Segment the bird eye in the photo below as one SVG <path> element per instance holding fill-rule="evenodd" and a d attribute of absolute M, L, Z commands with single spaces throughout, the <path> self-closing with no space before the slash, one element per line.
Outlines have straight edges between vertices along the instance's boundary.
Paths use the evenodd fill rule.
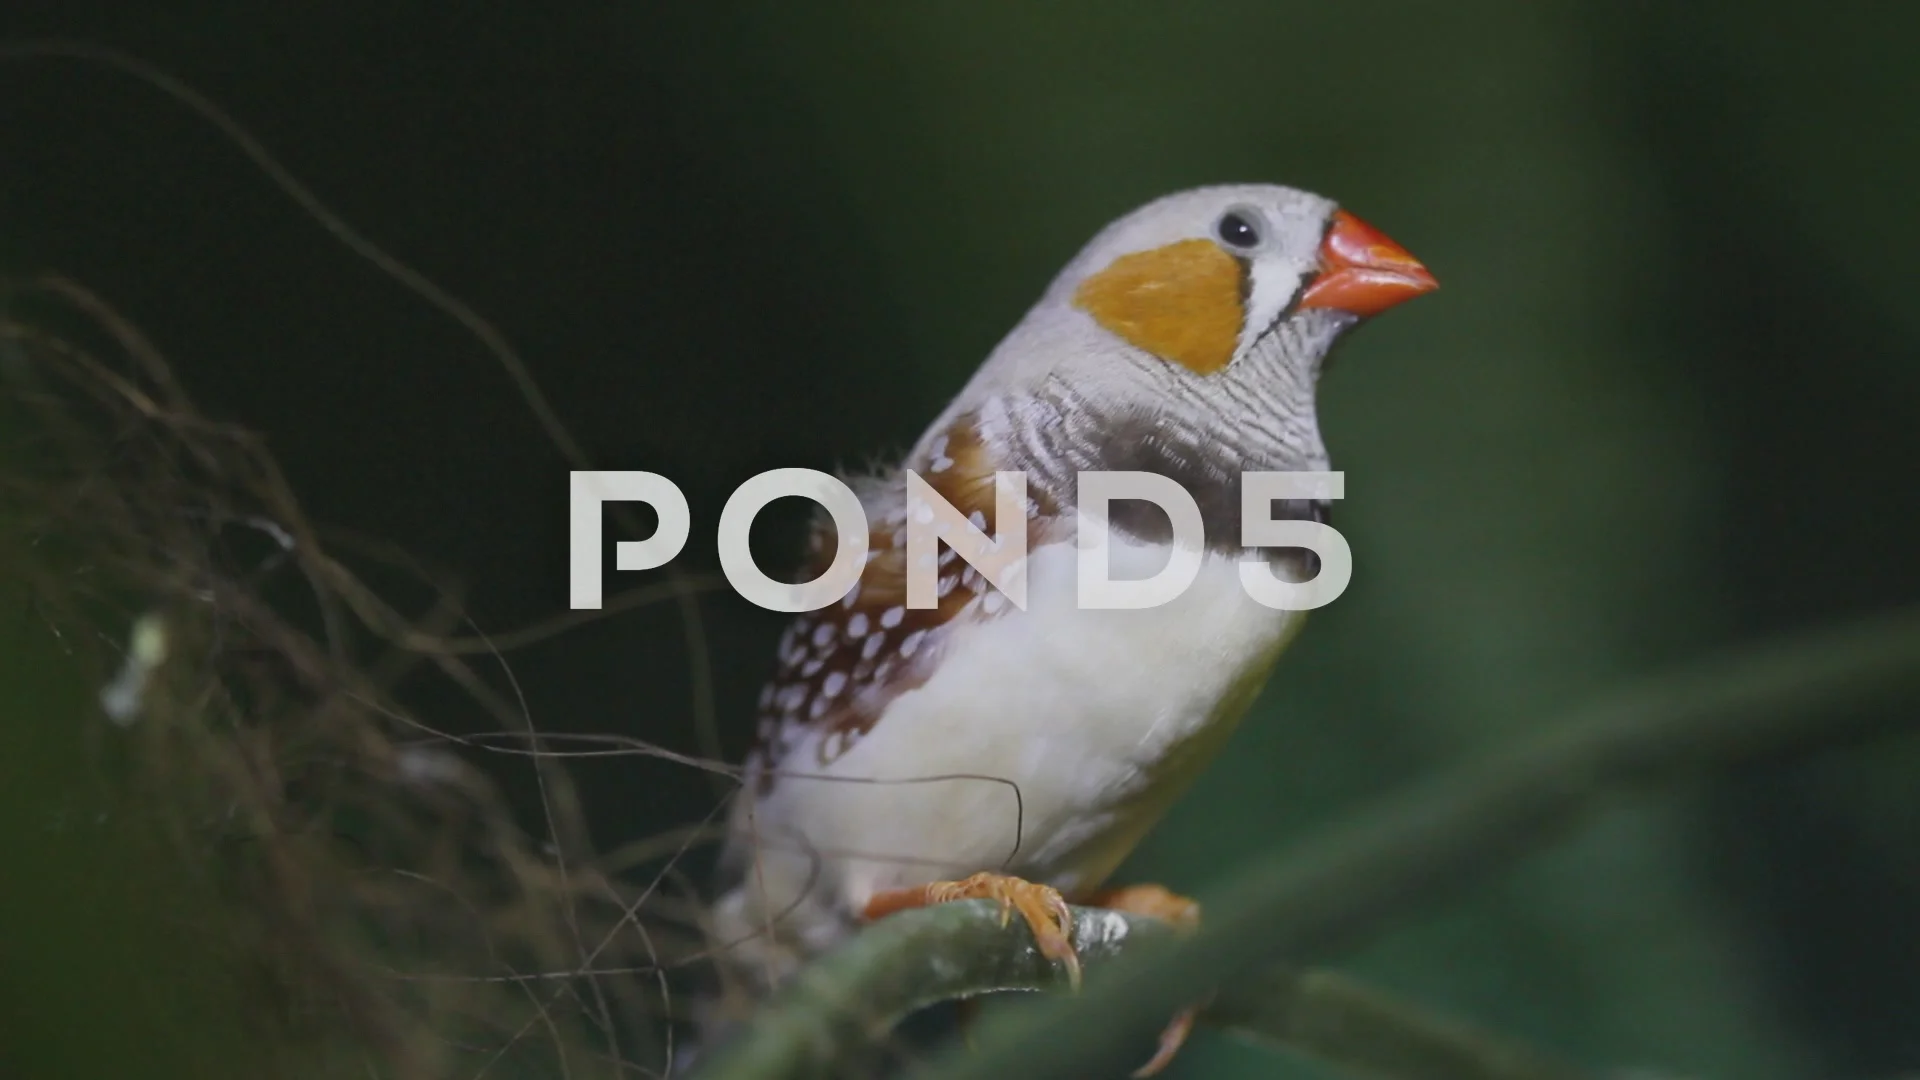
<path fill-rule="evenodd" d="M 1232 247 L 1244 249 L 1250 249 L 1260 244 L 1260 234 L 1246 214 L 1239 211 L 1230 211 L 1221 218 L 1216 228 L 1217 235 L 1223 242 Z"/>

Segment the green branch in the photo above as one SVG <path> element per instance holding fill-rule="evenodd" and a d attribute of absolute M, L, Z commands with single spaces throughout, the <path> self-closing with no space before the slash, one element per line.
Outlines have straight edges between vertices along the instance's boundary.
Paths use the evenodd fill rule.
<path fill-rule="evenodd" d="M 906 912 L 883 919 L 838 950 L 809 965 L 789 988 L 763 1009 L 740 1039 L 722 1048 L 699 1074 L 700 1080 L 759 1080 L 771 1077 L 838 1077 L 908 1014 L 930 1004 L 988 993 L 1065 989 L 1065 970 L 1040 957 L 1023 922 L 1002 926 L 995 903 L 971 900 Z M 1282 1050 L 1322 1060 L 1354 1075 L 1429 1080 L 1587 1080 L 1586 1074 L 1529 1049 L 1401 1002 L 1333 973 L 1274 968 L 1238 989 L 1222 993 L 1203 1011 L 1200 1022 Z M 1170 928 L 1159 920 L 1076 906 L 1072 937 L 1087 972 L 1101 972 L 1129 948 L 1174 937 Z"/>
<path fill-rule="evenodd" d="M 1920 689 L 1920 612 L 1909 611 L 1804 635 L 1635 685 L 1625 692 L 1536 729 L 1538 734 L 1402 794 L 1360 820 L 1254 862 L 1218 895 L 1201 898 L 1207 915 L 1199 932 L 1177 944 L 1165 930 L 1100 911 L 1079 911 L 1075 938 L 1088 971 L 1086 991 L 987 1019 L 972 1051 L 954 1052 L 923 1073 L 927 1080 L 1074 1077 L 1125 1072 L 1136 1049 L 1110 1036 L 1158 1031 L 1177 1010 L 1218 990 L 1207 1020 L 1370 1076 L 1459 1080 L 1564 1080 L 1579 1074 L 1522 1050 L 1367 993 L 1336 977 L 1288 970 L 1357 943 L 1395 918 L 1542 846 L 1610 799 L 1713 769 L 1868 737 L 1890 721 L 1866 705 Z M 1037 958 L 1019 925 L 1002 932 L 990 906 L 969 904 L 889 917 L 814 964 L 700 1075 L 706 1080 L 834 1075 L 908 1012 L 936 1001 L 991 991 L 1051 987 L 1059 976 Z"/>

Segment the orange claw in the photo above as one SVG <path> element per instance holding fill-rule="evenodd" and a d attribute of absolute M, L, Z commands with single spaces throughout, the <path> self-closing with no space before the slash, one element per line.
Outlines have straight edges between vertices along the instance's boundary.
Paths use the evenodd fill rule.
<path fill-rule="evenodd" d="M 1166 921 L 1182 932 L 1189 932 L 1198 927 L 1200 915 L 1199 903 L 1154 884 L 1142 884 L 1108 890 L 1097 894 L 1085 901 L 1087 905 Z M 1196 1005 L 1182 1010 L 1161 1033 L 1158 1048 L 1152 1059 L 1131 1074 L 1135 1078 L 1151 1077 L 1164 1069 L 1173 1059 L 1191 1032 L 1201 1007 Z"/>
<path fill-rule="evenodd" d="M 1066 901 L 1057 889 L 1004 874 L 981 872 L 959 881 L 936 882 L 914 887 L 886 890 L 874 894 L 863 908 L 863 916 L 871 921 L 907 909 L 972 899 L 987 899 L 999 902 L 1002 925 L 1009 923 L 1016 909 L 1029 927 L 1042 957 L 1065 966 L 1071 986 L 1077 991 L 1081 983 L 1081 964 L 1069 937 L 1073 918 Z"/>

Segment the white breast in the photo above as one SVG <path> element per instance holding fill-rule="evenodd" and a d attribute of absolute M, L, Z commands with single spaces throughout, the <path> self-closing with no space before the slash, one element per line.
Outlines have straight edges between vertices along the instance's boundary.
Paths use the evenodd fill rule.
<path fill-rule="evenodd" d="M 1134 610 L 1080 610 L 1076 603 L 1076 553 L 1071 544 L 1057 543 L 1030 552 L 1028 609 L 955 627 L 928 682 L 895 698 L 874 728 L 816 779 L 782 776 L 770 793 L 736 807 L 735 829 L 752 832 L 756 866 L 715 912 L 739 930 L 761 926 L 768 912 L 789 912 L 800 936 L 834 935 L 876 890 L 1001 870 L 1070 890 L 1093 887 L 1110 872 L 1239 717 L 1221 703 L 1251 690 L 1302 619 L 1255 603 L 1239 584 L 1239 558 L 1208 554 L 1191 588 L 1163 607 Z M 1112 577 L 1145 577 L 1167 563 L 1165 548 L 1121 543 L 1112 548 Z M 802 744 L 792 759 L 811 762 L 814 747 Z M 1177 748 L 1183 765 L 1169 770 L 1168 754 Z"/>

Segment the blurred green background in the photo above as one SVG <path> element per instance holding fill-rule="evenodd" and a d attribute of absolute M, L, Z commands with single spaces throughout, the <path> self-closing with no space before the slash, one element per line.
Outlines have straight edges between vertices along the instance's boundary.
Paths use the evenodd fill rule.
<path fill-rule="evenodd" d="M 227 107 L 342 215 L 501 325 L 599 466 L 665 472 L 691 496 L 696 528 L 681 566 L 712 569 L 712 530 L 725 494 L 762 468 L 853 465 L 904 448 L 1080 244 L 1108 220 L 1170 189 L 1220 181 L 1280 181 L 1334 196 L 1423 258 L 1444 288 L 1356 335 L 1323 385 L 1323 426 L 1350 493 L 1334 517 L 1356 553 L 1352 589 L 1312 623 L 1225 759 L 1122 872 L 1193 890 L 1407 779 L 1506 739 L 1625 678 L 1771 632 L 1920 600 L 1919 200 L 1920 8 L 1862 1 L 1576 4 L 1514 3 L 604 4 L 573 7 L 194 3 L 9 6 L 0 34 L 90 39 L 155 61 Z M 0 63 L 0 266 L 60 269 L 97 289 L 153 337 L 209 412 L 263 430 L 315 519 L 388 537 L 461 573 L 479 626 L 504 629 L 565 607 L 565 469 L 505 376 L 458 328 L 339 248 L 198 118 L 127 77 L 69 62 Z M 1352 960 L 1378 983 L 1592 1062 L 1719 1078 L 1882 1077 L 1920 1063 L 1920 740 L 1754 771 L 1620 811 L 1550 854 L 1430 909 Z M 593 626 L 514 657 L 535 718 L 547 730 L 619 731 L 697 751 L 689 652 L 670 604 Z M 715 792 L 692 771 L 625 760 L 579 772 L 603 847 L 703 816 Z M 781 619 L 724 592 L 703 601 L 726 748 L 737 754 Z M 1173 1075 L 1223 1078 L 1317 1074 L 1203 1034 Z"/>

